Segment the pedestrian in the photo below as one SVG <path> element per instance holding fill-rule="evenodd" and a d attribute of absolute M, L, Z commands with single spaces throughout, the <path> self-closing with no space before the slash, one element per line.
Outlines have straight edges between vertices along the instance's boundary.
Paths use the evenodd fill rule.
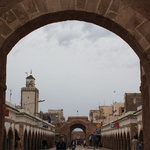
<path fill-rule="evenodd" d="M 72 150 L 75 150 L 76 146 L 76 141 L 73 139 L 71 142 L 71 146 Z"/>
<path fill-rule="evenodd" d="M 86 142 L 86 140 L 84 140 L 83 143 L 83 147 L 87 147 Z"/>
<path fill-rule="evenodd" d="M 46 150 L 48 145 L 46 138 L 44 138 L 42 142 L 43 150 Z"/>
<path fill-rule="evenodd" d="M 56 150 L 66 150 L 66 143 L 64 142 L 62 137 L 60 137 L 59 140 L 56 145 Z"/>
<path fill-rule="evenodd" d="M 138 148 L 138 141 L 136 136 L 134 136 L 131 142 L 131 150 L 137 150 Z"/>
<path fill-rule="evenodd" d="M 144 145 L 143 140 L 141 140 L 138 146 L 138 150 L 144 150 Z"/>
<path fill-rule="evenodd" d="M 18 136 L 18 139 L 15 143 L 15 150 L 22 150 L 22 142 L 20 138 Z"/>
<path fill-rule="evenodd" d="M 90 135 L 89 140 L 89 145 L 92 146 L 92 135 Z"/>

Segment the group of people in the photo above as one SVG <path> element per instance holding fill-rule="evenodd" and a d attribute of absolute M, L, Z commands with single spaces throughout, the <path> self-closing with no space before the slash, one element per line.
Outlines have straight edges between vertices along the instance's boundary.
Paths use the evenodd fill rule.
<path fill-rule="evenodd" d="M 144 147 L 143 140 L 140 141 L 140 144 L 137 138 L 137 136 L 134 136 L 134 137 L 131 143 L 131 150 L 144 150 Z M 63 141 L 63 137 L 60 137 L 58 142 L 56 144 L 56 150 L 66 150 L 67 148 L 67 146 L 64 140 Z M 22 143 L 20 138 L 18 138 L 18 139 L 15 143 L 15 150 L 22 150 Z M 76 146 L 76 141 L 74 140 L 72 140 L 70 144 L 72 150 L 75 150 Z M 48 144 L 46 139 L 45 139 L 42 141 L 43 149 L 46 150 Z M 84 139 L 83 146 L 86 147 L 86 142 Z M 94 143 L 94 146 L 97 147 L 97 144 Z"/>
<path fill-rule="evenodd" d="M 56 144 L 56 150 L 66 150 L 67 147 L 65 142 L 64 142 L 62 137 L 60 137 L 58 142 Z"/>
<path fill-rule="evenodd" d="M 131 150 L 144 150 L 144 144 L 142 139 L 140 142 L 139 142 L 137 138 L 137 136 L 134 136 L 131 143 Z"/>
<path fill-rule="evenodd" d="M 63 139 L 63 137 L 60 137 L 58 142 L 56 144 L 56 150 L 66 150 L 67 148 L 67 146 Z M 76 141 L 74 140 L 72 140 L 70 144 L 71 145 L 71 149 L 74 150 L 75 150 L 76 146 Z"/>
<path fill-rule="evenodd" d="M 102 147 L 101 140 L 101 136 L 99 135 L 92 134 L 89 138 L 89 145 L 94 147 L 94 149 L 96 149 L 100 147 Z"/>

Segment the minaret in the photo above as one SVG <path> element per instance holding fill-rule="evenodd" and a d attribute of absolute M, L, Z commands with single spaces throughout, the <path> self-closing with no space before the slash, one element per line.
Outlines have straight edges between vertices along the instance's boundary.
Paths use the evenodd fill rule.
<path fill-rule="evenodd" d="M 31 75 L 29 75 L 26 79 L 26 87 L 22 87 L 21 90 L 21 107 L 25 109 L 26 110 L 27 110 L 33 115 L 37 116 L 38 114 L 38 107 L 39 95 L 39 91 L 35 86 L 35 78 Z"/>

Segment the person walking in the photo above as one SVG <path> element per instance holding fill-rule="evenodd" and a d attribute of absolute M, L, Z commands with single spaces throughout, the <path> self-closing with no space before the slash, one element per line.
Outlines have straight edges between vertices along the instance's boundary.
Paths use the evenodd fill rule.
<path fill-rule="evenodd" d="M 60 138 L 56 145 L 56 150 L 66 150 L 66 143 L 64 142 L 62 137 L 60 137 Z"/>
<path fill-rule="evenodd" d="M 83 142 L 83 147 L 87 147 L 85 138 Z"/>
<path fill-rule="evenodd" d="M 73 139 L 71 142 L 71 146 L 72 150 L 75 150 L 76 146 L 76 141 Z"/>
<path fill-rule="evenodd" d="M 15 150 L 22 150 L 22 142 L 20 138 L 18 136 L 18 139 L 15 144 Z"/>
<path fill-rule="evenodd" d="M 42 142 L 43 150 L 46 150 L 48 145 L 46 138 L 44 138 Z"/>
<path fill-rule="evenodd" d="M 138 141 L 136 137 L 137 136 L 134 136 L 131 142 L 131 150 L 137 150 L 138 148 Z"/>
<path fill-rule="evenodd" d="M 144 145 L 143 140 L 141 140 L 138 146 L 138 150 L 144 150 Z"/>

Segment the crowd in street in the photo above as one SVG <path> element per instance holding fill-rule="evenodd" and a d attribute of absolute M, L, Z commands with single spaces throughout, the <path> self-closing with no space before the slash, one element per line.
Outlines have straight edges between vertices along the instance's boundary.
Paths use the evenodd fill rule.
<path fill-rule="evenodd" d="M 74 139 L 72 139 L 70 143 L 66 144 L 63 139 L 63 137 L 60 137 L 58 142 L 56 142 L 56 150 L 64 150 L 68 149 L 75 150 L 77 145 L 77 144 L 81 146 L 81 145 L 85 148 L 89 148 L 86 143 L 86 142 L 85 138 L 81 143 L 81 140 L 78 144 L 77 141 Z M 93 147 L 94 149 L 98 149 L 100 146 L 100 137 L 92 135 L 89 141 L 89 146 Z"/>
<path fill-rule="evenodd" d="M 63 138 L 63 137 L 60 136 L 59 141 L 55 143 L 56 145 L 56 150 L 64 150 L 68 149 L 75 150 L 77 145 L 77 143 L 75 139 L 72 139 L 70 143 L 67 145 Z M 132 140 L 131 143 L 131 150 L 144 150 L 144 146 L 142 138 L 140 142 L 139 143 L 137 136 L 135 135 Z M 97 137 L 93 135 L 93 137 L 92 135 L 89 141 L 89 145 L 94 147 L 92 148 L 95 150 L 103 146 L 100 143 L 101 139 L 100 139 Z M 22 148 L 22 143 L 20 138 L 19 137 L 15 144 L 15 150 L 21 150 Z M 47 150 L 48 143 L 47 142 L 46 138 L 42 141 L 43 149 L 43 150 Z M 84 148 L 87 148 L 88 147 L 86 143 L 86 139 L 85 141 L 84 139 L 82 144 Z M 79 145 L 81 146 L 81 142 Z"/>

